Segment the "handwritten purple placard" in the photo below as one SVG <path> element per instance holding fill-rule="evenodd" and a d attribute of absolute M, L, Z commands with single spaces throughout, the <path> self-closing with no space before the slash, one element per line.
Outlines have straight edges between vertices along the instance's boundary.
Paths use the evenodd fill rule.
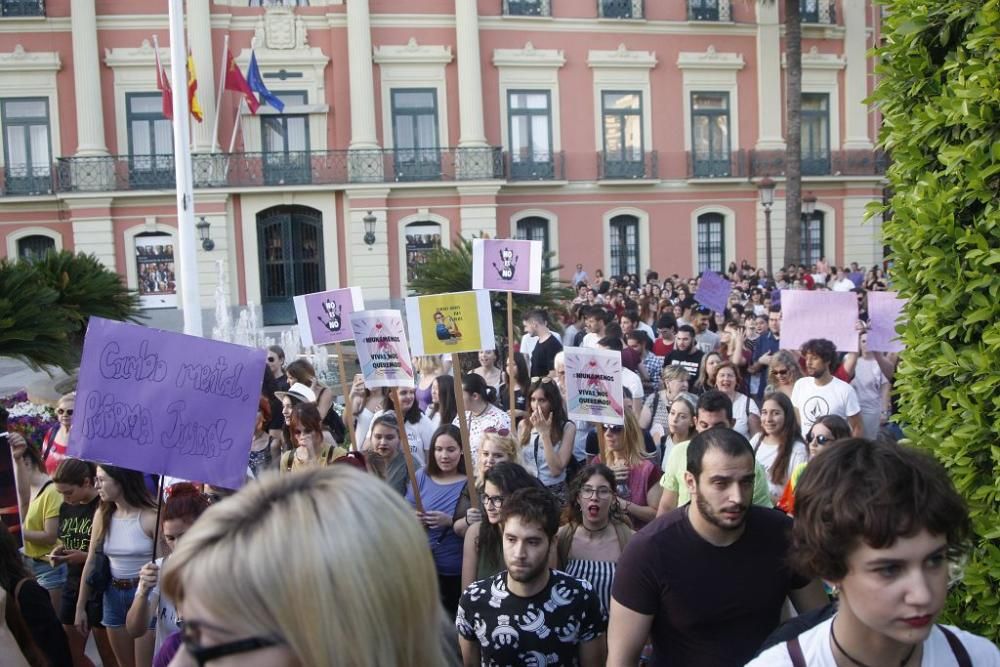
<path fill-rule="evenodd" d="M 489 290 L 539 294 L 541 287 L 542 241 L 504 239 L 473 239 L 473 277 L 472 286 L 474 290 Z"/>
<path fill-rule="evenodd" d="M 782 290 L 781 297 L 782 318 L 781 323 L 781 349 L 798 350 L 806 340 L 822 338 L 832 341 L 839 352 L 858 352 L 858 332 L 856 328 L 858 317 L 857 296 L 852 292 L 812 291 L 805 290 Z"/>
<path fill-rule="evenodd" d="M 299 327 L 300 337 L 304 345 L 323 345 L 353 340 L 350 325 L 350 313 L 364 309 L 360 287 L 351 287 L 297 296 L 293 298 Z"/>
<path fill-rule="evenodd" d="M 869 321 L 867 344 L 868 350 L 874 352 L 901 352 L 904 348 L 896 331 L 896 325 L 908 300 L 899 298 L 896 292 L 872 291 L 867 294 Z"/>
<path fill-rule="evenodd" d="M 205 482 L 225 488 L 241 488 L 245 479 L 267 351 L 92 317 L 87 330 L 78 382 L 76 408 L 67 451 L 71 456 L 146 472 Z"/>
<path fill-rule="evenodd" d="M 710 308 L 715 312 L 722 313 L 725 309 L 732 290 L 732 283 L 717 273 L 710 271 L 705 271 L 700 278 L 694 298 L 699 303 Z"/>

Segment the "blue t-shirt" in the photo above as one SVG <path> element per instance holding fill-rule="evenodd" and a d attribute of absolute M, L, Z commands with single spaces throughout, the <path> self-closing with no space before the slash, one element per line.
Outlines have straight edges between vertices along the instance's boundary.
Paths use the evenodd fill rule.
<path fill-rule="evenodd" d="M 445 528 L 436 528 L 428 530 L 428 539 L 436 567 L 440 575 L 451 576 L 461 575 L 463 548 L 463 538 L 457 535 L 449 525 Z M 467 482 L 463 479 L 449 484 L 439 484 L 432 479 L 423 468 L 416 472 L 417 483 L 423 506 L 425 511 L 439 511 L 453 516 L 461 494 Z M 415 507 L 415 501 L 412 487 L 407 483 L 406 499 Z"/>

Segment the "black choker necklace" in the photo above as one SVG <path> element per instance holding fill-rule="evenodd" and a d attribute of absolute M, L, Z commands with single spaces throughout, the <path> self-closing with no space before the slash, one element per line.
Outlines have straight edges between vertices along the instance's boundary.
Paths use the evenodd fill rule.
<path fill-rule="evenodd" d="M 846 658 L 859 667 L 871 667 L 863 662 L 858 660 L 849 654 L 841 645 L 837 639 L 834 630 L 834 626 L 831 622 L 831 637 L 834 645 Z M 917 645 L 914 645 L 899 664 L 899 667 L 904 667 L 913 655 L 916 649 Z"/>
<path fill-rule="evenodd" d="M 592 534 L 603 532 L 610 524 L 610 520 L 599 528 L 595 529 L 591 529 L 587 527 L 585 523 L 581 523 L 581 526 L 588 532 Z"/>

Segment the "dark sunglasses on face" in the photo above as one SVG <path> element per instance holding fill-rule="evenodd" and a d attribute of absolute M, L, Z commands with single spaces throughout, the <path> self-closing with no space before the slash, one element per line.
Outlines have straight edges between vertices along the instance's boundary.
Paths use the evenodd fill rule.
<path fill-rule="evenodd" d="M 822 435 L 818 435 L 814 436 L 810 433 L 809 441 L 815 443 L 820 446 L 824 446 L 829 443 L 834 439 L 827 436 Z"/>
<path fill-rule="evenodd" d="M 191 621 L 185 623 L 181 629 L 183 646 L 198 665 L 202 667 L 211 661 L 217 660 L 224 657 L 246 653 L 268 647 L 280 645 L 282 642 L 276 639 L 263 637 L 252 637 L 207 647 L 202 646 L 200 642 L 200 623 Z"/>
<path fill-rule="evenodd" d="M 57 415 L 61 415 L 66 414 L 64 415 L 72 416 L 74 412 L 74 409 L 67 409 L 59 408 L 55 411 Z"/>
<path fill-rule="evenodd" d="M 624 429 L 624 427 L 620 425 L 604 425 L 604 428 L 607 433 L 616 433 L 614 434 L 621 433 Z"/>
<path fill-rule="evenodd" d="M 773 372 L 775 376 L 784 376 L 788 375 L 789 371 L 787 369 L 777 370 L 777 369 L 773 371 Z"/>
<path fill-rule="evenodd" d="M 270 363 L 272 363 L 276 361 L 276 358 L 272 356 L 269 356 L 266 360 Z"/>

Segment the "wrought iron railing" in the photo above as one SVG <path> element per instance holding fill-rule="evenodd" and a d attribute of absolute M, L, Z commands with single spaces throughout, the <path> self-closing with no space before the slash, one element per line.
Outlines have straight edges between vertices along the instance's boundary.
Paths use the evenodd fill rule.
<path fill-rule="evenodd" d="M 3 194 L 9 196 L 50 194 L 53 190 L 53 183 L 49 165 L 42 166 L 36 165 L 7 165 L 3 170 Z"/>
<path fill-rule="evenodd" d="M 835 0 L 800 0 L 800 21 L 804 24 L 826 24 L 828 25 L 836 23 L 835 5 Z"/>
<path fill-rule="evenodd" d="M 737 151 L 719 152 L 705 155 L 697 152 L 687 152 L 687 178 L 742 178 L 748 176 L 748 165 L 746 151 L 738 150 Z"/>
<path fill-rule="evenodd" d="M 599 17 L 604 18 L 633 19 L 640 19 L 644 18 L 644 0 L 597 0 Z"/>
<path fill-rule="evenodd" d="M 511 181 L 540 181 L 563 180 L 565 176 L 565 162 L 563 153 L 534 152 L 526 155 L 510 153 L 505 154 L 506 172 L 506 178 Z"/>
<path fill-rule="evenodd" d="M 658 179 L 657 151 L 625 152 L 615 152 L 601 151 L 598 155 L 598 180 L 627 180 Z"/>
<path fill-rule="evenodd" d="M 842 151 L 818 152 L 803 155 L 801 166 L 802 176 L 877 176 L 884 175 L 888 165 L 888 157 L 883 151 L 863 150 L 840 150 Z M 749 158 L 751 177 L 776 176 L 785 176 L 785 151 L 751 151 Z"/>
<path fill-rule="evenodd" d="M 0 16 L 7 17 L 40 17 L 45 16 L 45 4 L 44 0 L 0 0 Z"/>
<path fill-rule="evenodd" d="M 502 5 L 502 11 L 504 16 L 542 16 L 546 17 L 551 16 L 551 7 L 550 0 L 503 0 Z"/>
<path fill-rule="evenodd" d="M 687 17 L 689 21 L 714 21 L 727 22 L 732 20 L 732 0 L 688 0 L 687 5 Z"/>

